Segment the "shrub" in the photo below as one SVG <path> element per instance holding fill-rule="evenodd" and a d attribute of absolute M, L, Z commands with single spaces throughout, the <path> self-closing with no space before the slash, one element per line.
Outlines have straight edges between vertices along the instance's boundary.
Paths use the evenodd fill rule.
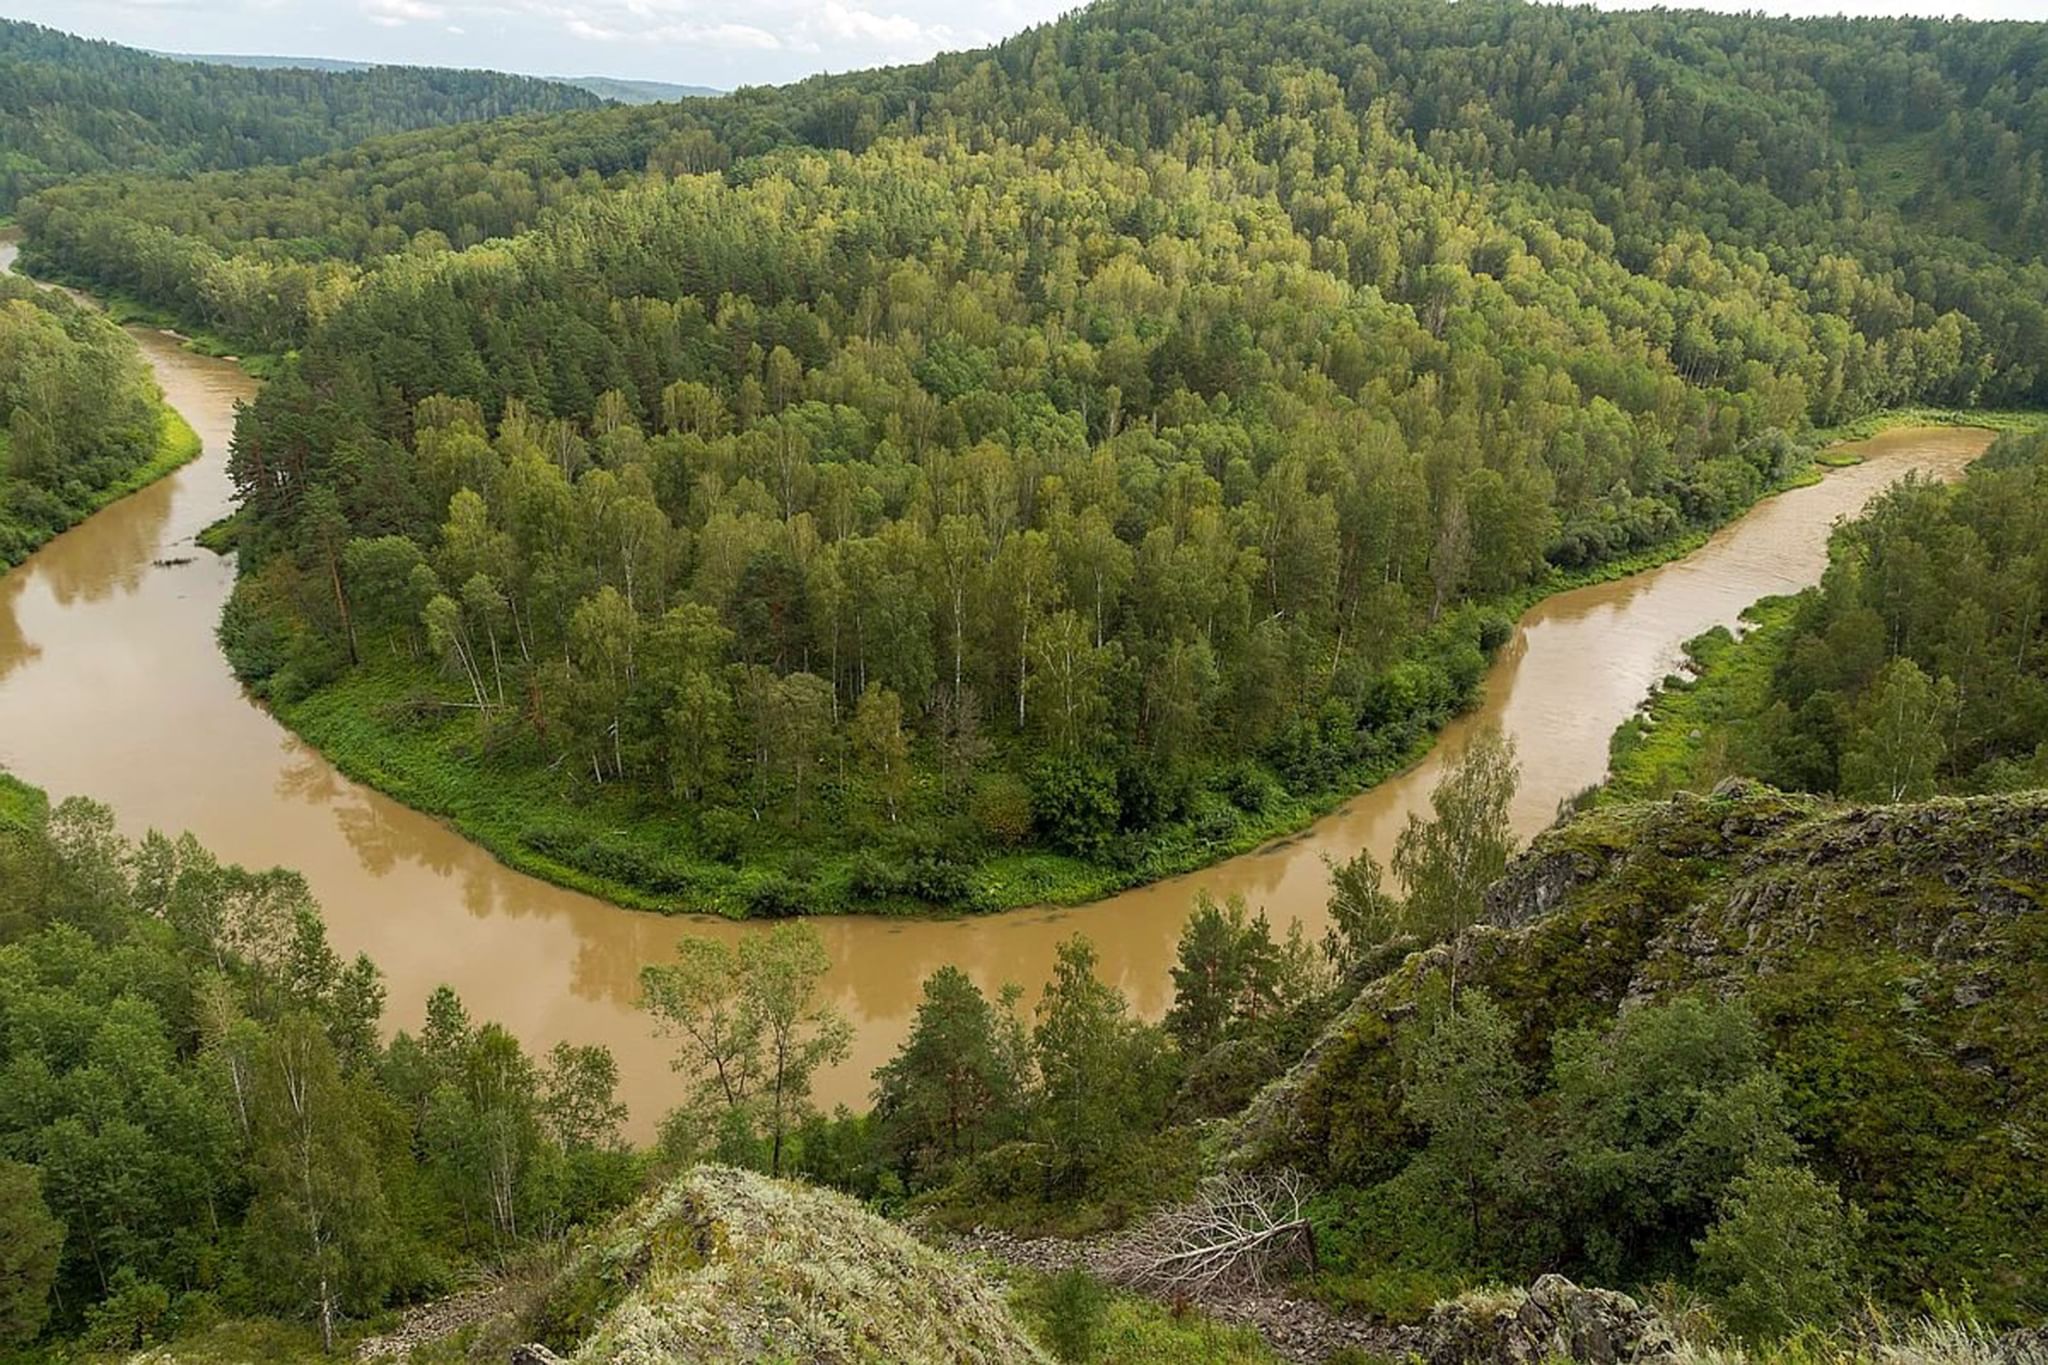
<path fill-rule="evenodd" d="M 1080 755 L 1050 755 L 1035 765 L 1032 775 L 1032 811 L 1035 824 L 1049 841 L 1083 858 L 1102 858 L 1119 829 L 1120 811 L 1114 770 Z"/>
<path fill-rule="evenodd" d="M 1838 1192 L 1801 1166 L 1755 1165 L 1732 1182 L 1719 1219 L 1698 1244 L 1700 1279 L 1717 1296 L 1729 1327 L 1754 1342 L 1779 1339 L 1804 1324 L 1830 1321 L 1840 1313 L 1849 1294 L 1852 1250 L 1860 1215 L 1846 1208 Z"/>
<path fill-rule="evenodd" d="M 1030 786 L 1015 774 L 1005 769 L 980 775 L 976 780 L 970 799 L 970 813 L 978 833 L 991 842 L 1004 847 L 1021 845 L 1030 835 L 1033 822 L 1033 794 Z"/>

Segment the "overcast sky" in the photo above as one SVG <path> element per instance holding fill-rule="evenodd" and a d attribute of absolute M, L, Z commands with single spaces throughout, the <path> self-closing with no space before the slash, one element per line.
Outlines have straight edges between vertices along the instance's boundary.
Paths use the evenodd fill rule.
<path fill-rule="evenodd" d="M 1074 0 L 0 0 L 0 14 L 157 50 L 331 57 L 355 60 L 486 67 L 537 74 L 635 77 L 720 87 L 785 81 L 807 74 L 923 59 L 940 50 L 979 46 L 1075 7 Z M 1957 12 L 1979 18 L 2039 19 L 2048 14 L 2048 0 L 1706 0 L 1711 8 L 1760 9 L 1789 14 Z"/>

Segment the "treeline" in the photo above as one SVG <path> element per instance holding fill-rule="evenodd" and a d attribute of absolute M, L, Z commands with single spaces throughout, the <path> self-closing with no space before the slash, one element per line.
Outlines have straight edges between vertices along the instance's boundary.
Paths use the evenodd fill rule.
<path fill-rule="evenodd" d="M 197 440 L 162 403 L 154 381 L 133 342 L 102 315 L 18 277 L 0 273 L 0 570 L 18 563 L 50 537 L 76 523 L 108 500 L 197 452 Z"/>
<path fill-rule="evenodd" d="M 222 866 L 190 838 L 121 839 L 106 808 L 74 798 L 48 811 L 38 796 L 10 783 L 0 793 L 0 1222 L 8 1274 L 0 1289 L 0 1349 L 28 1344 L 47 1331 L 106 1349 L 129 1350 L 236 1315 L 313 1321 L 330 1347 L 345 1321 L 445 1289 L 471 1264 L 501 1264 L 521 1248 L 610 1211 L 638 1190 L 642 1165 L 619 1141 L 615 1064 L 604 1048 L 561 1045 L 536 1061 L 496 1024 L 474 1024 L 445 988 L 430 1001 L 423 1030 L 380 1042 L 383 984 L 366 957 L 344 963 L 333 950 L 301 876 Z"/>
<path fill-rule="evenodd" d="M 1739 643 L 1705 642 L 1699 680 L 1659 700 L 1616 740 L 1616 770 L 1639 792 L 1708 787 L 1731 773 L 1761 778 L 1783 788 L 1883 802 L 2048 786 L 2048 504 L 2048 431 L 2004 434 L 1954 486 L 1909 478 L 1835 533 L 1822 586 L 1768 609 L 1765 626 Z M 1681 745 L 1663 733 L 1675 724 L 1689 736 Z"/>
<path fill-rule="evenodd" d="M 1899 400 L 2043 402 L 2043 273 L 2044 25 L 1895 20 L 1786 22 L 1757 16 L 1598 12 L 1518 5 L 1203 3 L 1127 0 L 1093 7 L 980 52 L 656 109 L 625 109 L 394 139 L 297 167 L 195 181 L 99 180 L 51 191 L 26 211 L 48 263 L 133 290 L 197 323 L 234 330 L 253 320 L 201 288 L 231 260 L 253 279 L 277 278 L 287 314 L 243 335 L 293 345 L 319 316 L 300 281 L 312 261 L 368 262 L 401 251 L 458 247 L 535 226 L 550 204 L 652 175 L 750 175 L 750 161 L 790 145 L 857 152 L 896 137 L 956 138 L 975 146 L 1095 137 L 1150 165 L 1254 165 L 1251 183 L 1282 205 L 1324 270 L 1424 307 L 1463 272 L 1501 276 L 1499 239 L 1438 226 L 1425 255 L 1393 250 L 1369 206 L 1377 167 L 1346 154 L 1364 128 L 1383 127 L 1486 196 L 1547 220 L 1588 213 L 1605 229 L 1586 244 L 1635 270 L 1701 276 L 1767 266 L 1772 296 L 1825 316 L 1870 354 L 1807 399 L 1824 423 Z M 1724 383 L 1745 355 L 1737 321 L 1705 316 L 1658 338 L 1690 380 Z M 1919 335 L 1951 313 L 1958 331 Z"/>
<path fill-rule="evenodd" d="M 401 67 L 344 72 L 236 67 L 164 58 L 108 42 L 86 40 L 24 21 L 0 20 L 0 215 L 27 194 L 70 177 L 104 171 L 137 171 L 181 175 L 196 171 L 294 161 L 384 134 L 475 119 L 596 108 L 603 102 L 587 92 L 554 82 L 497 73 Z"/>

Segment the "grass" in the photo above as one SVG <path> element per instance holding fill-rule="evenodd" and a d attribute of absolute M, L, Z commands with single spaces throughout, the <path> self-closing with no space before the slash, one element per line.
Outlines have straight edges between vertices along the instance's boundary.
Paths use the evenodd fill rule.
<path fill-rule="evenodd" d="M 1720 626 L 1686 643 L 1689 677 L 1670 677 L 1653 690 L 1640 711 L 1617 729 L 1611 740 L 1609 780 L 1591 798 L 1594 804 L 1660 799 L 1681 790 L 1705 791 L 1735 770 L 1727 748 L 1736 723 L 1761 713 L 1768 699 L 1770 679 L 1793 619 L 1795 598 L 1771 596 L 1745 609 L 1742 618 L 1749 628 L 1740 639 Z"/>
<path fill-rule="evenodd" d="M 1144 1297 L 1098 1287 L 1091 1303 L 1083 1304 L 1064 1278 L 1019 1269 L 1011 1275 L 1010 1310 L 1042 1341 L 1063 1343 L 1068 1349 L 1055 1353 L 1056 1360 L 1124 1365 L 1266 1365 L 1280 1360 L 1253 1328 L 1220 1322 L 1197 1309 L 1172 1307 Z"/>
<path fill-rule="evenodd" d="M 812 913 L 989 912 L 1026 906 L 1081 904 L 1234 857 L 1299 831 L 1369 788 L 1409 769 L 1429 751 L 1444 713 L 1388 753 L 1354 764 L 1322 791 L 1294 792 L 1278 787 L 1256 808 L 1210 805 L 1224 819 L 1184 820 L 1152 832 L 1116 859 L 1085 859 L 1044 847 L 984 850 L 965 864 L 965 888 L 941 903 L 865 891 L 860 876 L 886 841 L 919 824 L 914 814 L 903 827 L 861 828 L 819 819 L 803 830 L 734 815 L 721 836 L 707 839 L 703 822 L 684 803 L 657 803 L 631 791 L 572 783 L 527 739 L 482 739 L 471 712 L 433 707 L 455 697 L 427 666 L 387 658 L 356 669 L 304 698 L 272 701 L 277 716 L 351 778 L 444 820 L 513 869 L 617 904 L 663 912 L 707 912 L 742 918 L 790 887 L 796 907 Z M 1554 571 L 1542 581 L 1470 609 L 1513 619 L 1554 593 L 1630 576 L 1690 554 L 1711 531 L 1699 527 L 1638 553 L 1575 572 Z M 1813 434 L 1818 449 L 1895 426 L 1975 423 L 2006 430 L 2041 418 L 2014 412 L 1967 413 L 1913 407 L 1874 415 L 1852 425 Z M 1822 468 L 1805 462 L 1764 493 L 1768 496 L 1823 478 Z M 1426 631 L 1412 646 L 1411 657 L 1424 657 L 1442 642 Z M 933 813 L 923 825 L 937 833 L 944 819 Z"/>
<path fill-rule="evenodd" d="M 48 803 L 44 792 L 0 770 L 0 828 L 24 829 L 39 824 Z"/>

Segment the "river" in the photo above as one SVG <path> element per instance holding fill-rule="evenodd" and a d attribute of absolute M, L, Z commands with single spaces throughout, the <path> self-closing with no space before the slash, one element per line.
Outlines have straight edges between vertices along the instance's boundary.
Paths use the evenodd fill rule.
<path fill-rule="evenodd" d="M 0 764 L 59 798 L 80 793 L 110 804 L 126 832 L 190 830 L 226 861 L 300 869 L 320 900 L 337 950 L 369 953 L 386 974 L 392 1027 L 416 1025 L 433 986 L 452 984 L 475 1017 L 499 1020 L 538 1053 L 559 1040 L 607 1043 L 618 1058 L 632 1135 L 644 1141 L 679 1095 L 667 1048 L 633 1005 L 640 964 L 664 959 L 684 934 L 735 936 L 755 926 L 629 911 L 510 871 L 442 824 L 347 780 L 243 693 L 214 644 L 213 630 L 233 579 L 233 564 L 195 546 L 194 535 L 231 508 L 225 461 L 236 406 L 255 386 L 234 364 L 191 354 L 165 333 L 132 328 L 166 394 L 206 443 L 201 459 L 60 536 L 0 582 Z M 852 1058 L 819 1079 L 821 1100 L 864 1107 L 871 1073 L 900 1042 L 926 974 L 950 961 L 990 989 L 1013 980 L 1036 991 L 1062 938 L 1085 931 L 1097 945 L 1103 974 L 1151 1018 L 1166 1009 L 1173 947 L 1195 890 L 1242 894 L 1282 927 L 1298 919 L 1319 935 L 1325 920 L 1325 855 L 1344 858 L 1366 845 L 1385 857 L 1408 813 L 1423 808 L 1444 764 L 1480 725 L 1498 725 L 1516 741 L 1524 771 L 1512 818 L 1525 837 L 1548 825 L 1560 801 L 1603 777 L 1608 735 L 1679 661 L 1682 641 L 1736 616 L 1752 600 L 1817 582 L 1830 526 L 1911 468 L 1953 478 L 1991 439 L 1977 430 L 1907 429 L 1862 444 L 1865 462 L 1763 503 L 1683 560 L 1617 582 L 1558 594 L 1528 612 L 1490 670 L 1481 707 L 1452 725 L 1426 760 L 1293 837 L 1205 870 L 1073 909 L 1035 909 L 947 922 L 835 917 L 816 921 L 835 962 L 827 988 L 857 1028 Z M 0 239 L 0 270 L 12 267 L 14 243 Z"/>

